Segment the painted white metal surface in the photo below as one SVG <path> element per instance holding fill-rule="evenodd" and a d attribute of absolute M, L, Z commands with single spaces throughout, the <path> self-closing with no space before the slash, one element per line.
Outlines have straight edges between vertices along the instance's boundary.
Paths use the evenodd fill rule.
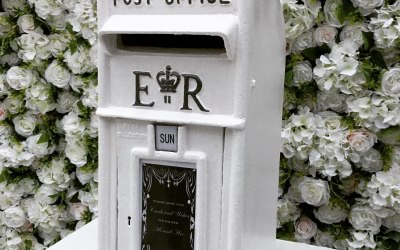
<path fill-rule="evenodd" d="M 93 221 L 82 227 L 75 232 L 71 234 L 48 249 L 51 250 L 99 250 L 98 243 L 99 241 L 98 236 L 98 219 L 93 220 Z"/>
<path fill-rule="evenodd" d="M 143 0 L 131 1 L 116 0 L 98 2 L 100 39 L 101 43 L 99 68 L 100 96 L 98 114 L 100 118 L 100 159 L 99 230 L 100 250 L 141 250 L 143 229 L 142 184 L 142 162 L 154 162 L 171 166 L 194 168 L 197 172 L 195 230 L 194 250 L 293 249 L 293 244 L 275 240 L 281 120 L 285 58 L 284 23 L 279 1 L 217 0 L 171 0 L 161 1 Z M 161 34 L 220 37 L 223 41 L 224 50 L 132 47 L 124 44 L 123 35 L 137 39 Z M 178 126 L 178 152 L 157 151 L 154 128 L 157 123 Z"/>

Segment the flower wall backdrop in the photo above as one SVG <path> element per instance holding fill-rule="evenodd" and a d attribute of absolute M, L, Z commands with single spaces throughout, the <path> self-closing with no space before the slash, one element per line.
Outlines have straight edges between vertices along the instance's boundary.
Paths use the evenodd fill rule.
<path fill-rule="evenodd" d="M 2 0 L 2 8 L 0 12 L 0 249 L 44 249 L 91 220 L 97 213 L 97 122 L 94 111 L 97 105 L 97 70 L 96 65 L 97 51 L 96 0 Z"/>
<path fill-rule="evenodd" d="M 282 138 L 283 142 L 281 159 L 280 190 L 278 205 L 278 238 L 340 249 L 399 249 L 400 233 L 400 1 L 394 0 L 281 0 L 286 23 L 287 49 L 287 60 Z"/>
<path fill-rule="evenodd" d="M 340 249 L 399 249 L 400 234 L 400 2 L 391 0 L 281 0 L 286 23 L 287 45 L 287 69 L 286 73 L 282 154 L 278 208 L 278 238 L 297 241 Z M 0 15 L 0 249 L 44 249 L 97 216 L 97 119 L 94 112 L 97 104 L 97 45 L 96 0 L 3 0 Z"/>

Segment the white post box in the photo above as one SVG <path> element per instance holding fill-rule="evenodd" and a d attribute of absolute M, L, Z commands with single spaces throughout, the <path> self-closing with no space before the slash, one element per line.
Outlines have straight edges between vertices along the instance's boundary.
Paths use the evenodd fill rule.
<path fill-rule="evenodd" d="M 278 0 L 102 0 L 98 2 L 100 46 L 99 65 L 100 96 L 98 114 L 100 118 L 100 188 L 99 247 L 103 250 L 177 250 L 268 249 L 268 240 L 275 239 L 281 118 L 282 107 L 285 46 L 283 20 Z"/>

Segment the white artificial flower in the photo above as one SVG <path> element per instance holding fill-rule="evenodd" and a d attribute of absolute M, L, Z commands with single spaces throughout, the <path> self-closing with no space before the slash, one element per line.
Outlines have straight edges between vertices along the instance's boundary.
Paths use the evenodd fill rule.
<path fill-rule="evenodd" d="M 98 98 L 97 87 L 90 84 L 86 87 L 83 88 L 84 91 L 82 97 L 82 104 L 87 107 L 92 108 L 97 108 Z"/>
<path fill-rule="evenodd" d="M 16 90 L 20 90 L 28 88 L 32 83 L 34 81 L 34 77 L 32 71 L 29 70 L 18 66 L 12 66 L 7 72 L 6 76 L 6 80 L 10 87 Z"/>
<path fill-rule="evenodd" d="M 66 168 L 64 160 L 64 158 L 53 158 L 50 163 L 40 168 L 36 171 L 36 173 L 38 177 L 41 182 L 47 185 L 51 185 L 53 187 L 58 190 L 63 190 L 69 187 L 69 185 L 72 180 L 72 175 L 71 175 L 66 172 Z"/>
<path fill-rule="evenodd" d="M 47 81 L 51 83 L 55 86 L 59 88 L 63 88 L 67 86 L 69 81 L 71 77 L 71 75 L 67 69 L 66 69 L 56 61 L 53 61 L 47 68 L 45 72 L 45 77 Z"/>
<path fill-rule="evenodd" d="M 317 234 L 314 236 L 315 242 L 317 246 L 321 246 L 331 248 L 333 248 L 335 240 L 334 234 L 333 236 L 329 231 L 324 232 L 319 230 L 318 230 Z"/>
<path fill-rule="evenodd" d="M 365 153 L 373 147 L 373 146 L 377 141 L 377 137 L 373 133 L 366 131 L 349 131 L 347 135 L 346 136 L 348 142 L 351 149 L 358 153 Z"/>
<path fill-rule="evenodd" d="M 313 30 L 308 30 L 298 36 L 294 41 L 292 45 L 292 51 L 295 52 L 300 52 L 308 48 L 314 47 L 315 45 L 314 39 L 313 36 Z"/>
<path fill-rule="evenodd" d="M 35 155 L 37 157 L 43 157 L 51 153 L 54 151 L 54 147 L 49 147 L 49 141 L 38 143 L 39 139 L 44 135 L 40 133 L 40 134 L 35 135 L 28 137 L 26 141 L 27 145 L 28 151 Z"/>
<path fill-rule="evenodd" d="M 81 136 L 82 136 L 85 130 L 85 125 L 84 120 L 83 120 L 74 112 L 72 111 L 65 115 L 61 121 L 61 124 L 63 129 L 66 133 L 67 135 L 71 136 L 75 135 L 80 137 Z"/>
<path fill-rule="evenodd" d="M 22 111 L 24 104 L 23 100 L 18 96 L 10 95 L 4 100 L 3 105 L 7 112 L 11 114 L 16 114 Z"/>
<path fill-rule="evenodd" d="M 375 249 L 376 245 L 375 241 L 374 240 L 374 234 L 370 232 L 354 231 L 351 232 L 352 235 L 352 239 L 347 241 L 349 245 L 349 246 L 355 249 L 359 249 L 364 247 L 368 249 Z"/>
<path fill-rule="evenodd" d="M 325 44 L 332 45 L 335 41 L 338 32 L 336 28 L 328 25 L 322 25 L 324 26 L 320 26 L 314 30 L 314 39 L 317 45 L 321 45 L 325 43 Z"/>
<path fill-rule="evenodd" d="M 2 0 L 1 5 L 2 3 L 2 6 L 5 11 L 6 12 L 12 15 L 17 14 L 15 13 L 21 12 L 27 9 L 27 4 L 25 0 Z"/>
<path fill-rule="evenodd" d="M 338 223 L 345 220 L 347 217 L 347 211 L 344 209 L 336 205 L 330 203 L 322 206 L 314 210 L 314 214 L 317 219 L 322 222 L 326 224 L 329 224 Z"/>
<path fill-rule="evenodd" d="M 36 126 L 36 120 L 35 116 L 29 114 L 26 114 L 15 117 L 13 120 L 15 131 L 19 134 L 25 137 L 31 136 Z"/>
<path fill-rule="evenodd" d="M 361 205 L 357 204 L 352 206 L 349 217 L 349 221 L 352 226 L 357 230 L 367 230 L 372 232 L 373 233 L 378 233 L 380 230 L 381 223 L 381 218 L 375 215 L 375 214 L 372 208 L 368 205 Z"/>
<path fill-rule="evenodd" d="M 83 46 L 78 46 L 77 51 L 74 52 L 76 53 L 72 53 L 70 49 L 65 52 L 64 55 L 64 60 L 71 71 L 75 74 L 81 74 L 93 72 L 94 68 L 95 70 L 95 65 L 91 64 L 89 50 Z"/>
<path fill-rule="evenodd" d="M 61 1 L 51 0 L 36 0 L 35 3 L 35 10 L 38 16 L 42 18 L 43 19 L 47 19 L 49 15 L 59 15 L 62 11 L 63 10 L 62 3 Z"/>
<path fill-rule="evenodd" d="M 396 231 L 400 231 L 400 213 L 396 213 L 393 215 L 388 217 L 383 220 L 383 225 L 389 229 Z"/>
<path fill-rule="evenodd" d="M 295 203 L 291 201 L 286 197 L 285 197 L 281 199 L 278 199 L 278 213 L 277 228 L 279 228 L 285 224 L 289 222 L 297 220 L 300 216 L 301 212 L 300 208 Z"/>
<path fill-rule="evenodd" d="M 58 192 L 54 187 L 49 185 L 44 184 L 42 185 L 41 185 L 37 191 L 34 196 L 35 197 L 35 201 L 39 203 L 44 204 L 50 205 L 56 202 L 58 198 Z M 29 214 L 29 209 L 28 211 L 28 216 Z"/>
<path fill-rule="evenodd" d="M 52 28 L 59 30 L 64 30 L 66 29 L 67 21 L 66 19 L 67 15 L 65 11 L 63 11 L 59 14 L 55 15 L 49 15 L 46 21 Z"/>
<path fill-rule="evenodd" d="M 351 1 L 356 8 L 357 6 L 362 15 L 366 16 L 370 14 L 376 9 L 381 6 L 384 2 L 384 0 L 351 0 Z"/>
<path fill-rule="evenodd" d="M 3 66 L 7 65 L 13 67 L 11 66 L 15 66 L 19 64 L 21 60 L 18 56 L 18 54 L 14 52 L 12 52 L 7 54 L 6 54 L 0 57 L 0 65 L 4 65 Z M 0 96 L 2 91 L 0 87 Z"/>
<path fill-rule="evenodd" d="M 400 67 L 394 67 L 396 68 L 391 68 L 389 71 L 385 72 L 382 78 L 382 82 L 381 87 L 383 93 L 389 96 L 391 96 L 396 97 L 394 96 L 400 97 Z"/>
<path fill-rule="evenodd" d="M 47 84 L 43 79 L 36 82 L 29 88 L 25 90 L 25 97 L 26 101 L 25 106 L 30 109 L 32 113 L 37 114 L 44 114 L 55 109 L 56 105 L 53 96 L 51 85 Z"/>
<path fill-rule="evenodd" d="M 330 195 L 329 187 L 327 182 L 319 179 L 315 179 L 307 177 L 303 177 L 305 178 L 299 183 L 299 190 L 301 194 L 302 199 L 307 203 L 314 206 L 321 206 L 325 204 L 329 201 Z"/>
<path fill-rule="evenodd" d="M 58 34 L 60 33 L 56 33 L 54 34 L 50 34 L 48 37 L 49 41 L 49 45 L 48 48 L 52 55 L 55 57 L 61 56 L 63 53 L 68 47 L 68 43 L 70 42 L 71 38 L 69 34 L 68 33 L 64 33 Z"/>
<path fill-rule="evenodd" d="M 325 3 L 324 8 L 324 12 L 325 20 L 330 26 L 339 28 L 343 26 L 345 24 L 342 24 L 339 20 L 337 11 L 339 7 L 343 5 L 342 0 L 327 0 Z"/>
<path fill-rule="evenodd" d="M 45 35 L 34 32 L 29 32 L 31 33 L 21 35 L 20 37 L 16 38 L 16 45 L 14 49 L 16 51 L 18 51 L 18 56 L 25 62 L 30 62 L 36 60 L 43 60 L 48 59 L 51 54 L 49 50 L 49 38 Z"/>
<path fill-rule="evenodd" d="M 296 86 L 298 86 L 305 83 L 311 82 L 313 78 L 313 71 L 311 67 L 311 65 L 308 61 L 304 61 L 296 64 L 293 68 L 293 80 Z"/>
<path fill-rule="evenodd" d="M 80 203 L 73 203 L 69 205 L 68 210 L 69 212 L 75 220 L 81 220 L 83 219 L 82 216 L 84 212 L 88 211 L 88 207 Z"/>
<path fill-rule="evenodd" d="M 96 183 L 92 182 L 90 184 L 91 189 L 90 192 L 86 192 L 81 190 L 80 189 L 78 197 L 81 202 L 81 203 L 89 208 L 90 212 L 94 213 L 95 216 L 97 216 L 98 210 L 98 206 L 97 208 L 98 202 L 98 188 Z"/>
<path fill-rule="evenodd" d="M 21 33 L 25 33 L 34 32 L 35 30 L 35 23 L 34 16 L 30 14 L 26 14 L 21 16 L 20 16 L 17 21 L 18 26 Z"/>
<path fill-rule="evenodd" d="M 372 172 L 372 173 L 380 171 L 383 167 L 383 163 L 380 152 L 373 148 L 370 148 L 366 153 L 361 155 L 360 159 L 361 160 L 355 164 L 360 168 L 365 171 Z"/>
<path fill-rule="evenodd" d="M 347 40 L 349 40 L 353 42 L 358 46 L 360 47 L 361 46 L 364 44 L 363 32 L 367 32 L 368 30 L 365 24 L 363 23 L 357 23 L 355 24 L 349 24 L 344 27 L 343 28 L 340 34 L 340 38 L 342 41 Z"/>
<path fill-rule="evenodd" d="M 58 94 L 57 104 L 56 109 L 58 113 L 60 113 L 64 114 L 69 112 L 72 111 L 73 106 L 78 100 L 70 91 L 66 91 L 64 90 Z"/>
<path fill-rule="evenodd" d="M 300 240 L 308 240 L 315 236 L 316 235 L 318 230 L 317 225 L 317 224 L 307 217 L 301 217 L 300 219 L 296 221 L 295 226 L 295 237 Z"/>
<path fill-rule="evenodd" d="M 83 170 L 83 168 L 80 168 L 80 167 L 76 169 L 76 176 L 80 183 L 84 185 L 90 182 L 90 180 L 92 180 L 94 176 L 92 171 Z"/>
<path fill-rule="evenodd" d="M 90 120 L 90 124 L 88 132 L 89 136 L 93 138 L 96 138 L 98 134 L 99 118 L 96 114 L 96 112 L 92 112 L 91 115 Z"/>
<path fill-rule="evenodd" d="M 87 147 L 84 143 L 80 141 L 70 140 L 71 141 L 67 141 L 66 149 L 65 150 L 65 154 L 67 157 L 71 162 L 73 164 L 79 167 L 85 165 L 87 161 Z"/>
<path fill-rule="evenodd" d="M 4 222 L 8 227 L 13 228 L 17 228 L 21 226 L 26 222 L 27 218 L 27 217 L 24 211 L 20 207 L 16 206 L 12 207 L 10 207 L 4 210 L 3 214 L 4 218 Z"/>

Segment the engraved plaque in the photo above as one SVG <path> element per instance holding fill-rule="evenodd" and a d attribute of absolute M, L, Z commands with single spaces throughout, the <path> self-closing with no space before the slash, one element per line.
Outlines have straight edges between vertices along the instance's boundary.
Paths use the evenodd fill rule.
<path fill-rule="evenodd" d="M 162 165 L 143 163 L 142 189 L 142 238 L 141 249 L 150 250 L 194 250 L 195 219 L 196 169 Z"/>

